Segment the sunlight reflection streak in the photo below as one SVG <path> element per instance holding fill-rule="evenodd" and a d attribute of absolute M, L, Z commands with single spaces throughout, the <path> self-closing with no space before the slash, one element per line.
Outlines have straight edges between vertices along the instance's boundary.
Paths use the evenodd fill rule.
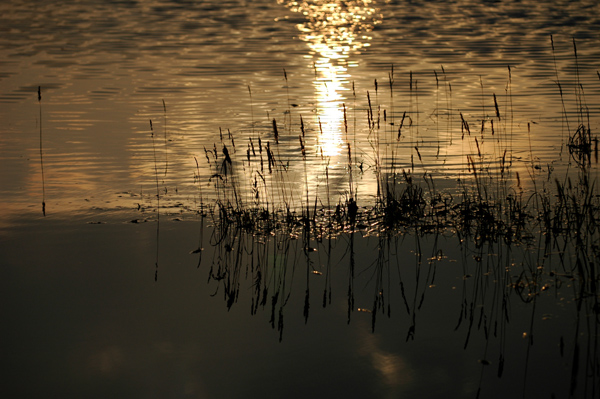
<path fill-rule="evenodd" d="M 344 116 L 343 107 L 347 97 L 344 92 L 349 91 L 349 84 L 351 80 L 350 67 L 356 67 L 359 63 L 350 60 L 351 56 L 360 53 L 364 47 L 368 47 L 370 38 L 367 34 L 377 24 L 381 22 L 381 17 L 372 0 L 352 0 L 348 1 L 334 0 L 291 1 L 277 0 L 281 4 L 286 4 L 292 11 L 303 14 L 306 18 L 305 22 L 297 25 L 300 32 L 300 39 L 306 42 L 310 49 L 310 54 L 313 58 L 312 66 L 316 72 L 314 84 L 317 101 L 317 113 L 322 129 L 318 142 L 319 146 L 318 151 L 329 157 L 340 155 L 344 144 Z"/>

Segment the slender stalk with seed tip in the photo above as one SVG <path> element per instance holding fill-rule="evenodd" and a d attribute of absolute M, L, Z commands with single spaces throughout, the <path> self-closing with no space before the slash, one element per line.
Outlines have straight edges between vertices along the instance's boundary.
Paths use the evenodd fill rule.
<path fill-rule="evenodd" d="M 253 107 L 253 101 L 251 87 L 250 85 L 247 85 L 248 90 L 250 99 L 251 120 L 251 127 L 252 137 L 254 137 L 254 126 Z"/>
<path fill-rule="evenodd" d="M 563 120 L 566 124 L 567 128 L 567 131 L 570 131 L 568 117 L 564 100 L 562 88 L 559 77 L 557 65 L 556 60 L 555 49 L 554 45 L 553 36 L 550 36 L 551 42 L 554 68 L 556 79 L 556 83 L 559 89 L 560 97 L 562 106 L 563 116 Z M 561 149 L 560 154 L 562 155 L 564 145 L 563 140 L 564 142 L 564 138 L 562 135 L 562 130 L 561 132 Z"/>
<path fill-rule="evenodd" d="M 482 120 L 485 120 L 485 106 L 484 93 L 484 89 L 482 77 L 483 76 L 479 75 L 480 84 L 481 92 L 481 96 L 482 114 Z"/>
<path fill-rule="evenodd" d="M 437 73 L 434 69 L 434 73 L 436 82 L 436 98 L 435 102 L 436 118 L 436 131 L 437 145 L 437 149 L 436 158 L 439 157 L 440 149 L 439 127 L 439 79 Z"/>
<path fill-rule="evenodd" d="M 196 157 L 194 157 L 197 169 L 197 178 L 199 190 L 200 200 L 200 214 L 203 215 L 203 200 L 201 184 L 200 171 L 199 164 Z"/>
<path fill-rule="evenodd" d="M 393 94 L 394 74 L 394 67 L 392 63 L 391 67 L 391 71 L 388 74 L 389 78 L 390 98 L 390 106 L 391 110 L 390 121 L 390 126 L 394 126 L 394 99 Z"/>
<path fill-rule="evenodd" d="M 347 117 L 346 108 L 345 104 L 346 103 L 342 104 L 343 108 L 344 124 L 344 128 L 348 149 L 348 157 L 349 155 L 348 164 L 348 174 L 349 184 L 350 196 L 352 199 L 354 195 L 353 182 L 353 178 L 352 163 L 353 165 L 351 154 L 351 150 L 350 143 L 347 137 L 348 136 Z"/>
<path fill-rule="evenodd" d="M 158 171 L 157 166 L 155 145 L 154 134 L 152 120 L 149 120 L 152 140 L 153 151 L 155 174 L 156 185 L 157 207 L 157 221 L 156 244 L 156 248 L 155 271 L 155 281 L 157 281 L 158 269 L 159 244 L 159 240 L 160 210 L 160 197 L 159 186 Z"/>
<path fill-rule="evenodd" d="M 356 149 L 357 148 L 356 143 L 356 126 L 357 122 L 356 113 L 356 99 L 355 84 L 353 80 L 352 84 L 353 102 L 353 140 L 354 148 Z M 356 151 L 355 152 L 355 156 L 354 161 L 355 165 L 357 160 L 356 155 Z"/>
<path fill-rule="evenodd" d="M 302 117 L 300 115 L 301 133 L 303 133 L 299 136 L 299 140 L 301 148 L 301 152 L 303 160 L 304 170 L 305 185 L 306 193 L 306 223 L 305 225 L 308 232 L 310 225 L 309 194 L 308 179 L 307 169 L 306 162 L 305 139 L 305 129 Z"/>
<path fill-rule="evenodd" d="M 584 123 L 583 118 L 583 105 L 581 99 L 581 92 L 582 92 L 580 80 L 579 67 L 577 48 L 575 38 L 572 38 L 575 61 L 575 71 L 576 77 L 575 94 L 576 94 L 575 98 L 578 110 L 579 124 L 581 125 Z"/>
<path fill-rule="evenodd" d="M 291 125 L 292 121 L 291 116 L 291 108 L 289 94 L 289 84 L 286 70 L 284 67 L 283 72 L 286 85 L 287 104 L 288 108 L 288 119 L 289 121 L 288 132 L 291 133 Z"/>
<path fill-rule="evenodd" d="M 416 132 L 416 137 L 415 142 L 418 143 L 419 135 L 419 127 L 420 123 L 419 118 L 419 107 L 418 86 L 418 80 L 415 79 L 414 83 L 415 91 L 415 96 L 416 116 L 417 121 Z"/>
<path fill-rule="evenodd" d="M 166 176 L 167 175 L 168 165 L 168 148 L 167 127 L 167 112 L 166 105 L 164 99 L 162 100 L 164 115 L 164 132 L 165 152 L 165 170 L 164 175 Z"/>
<path fill-rule="evenodd" d="M 453 132 L 452 128 L 453 122 L 452 113 L 453 109 L 452 100 L 452 88 L 451 84 L 448 80 L 444 67 L 441 64 L 441 69 L 444 76 L 445 86 L 446 107 L 447 109 L 447 129 L 450 133 L 450 138 L 449 145 L 453 145 Z"/>
<path fill-rule="evenodd" d="M 38 86 L 38 92 L 39 114 L 39 139 L 40 145 L 39 143 L 40 159 L 41 170 L 42 184 L 42 211 L 44 216 L 46 216 L 45 205 L 45 179 L 44 174 L 43 153 L 43 149 L 42 145 L 43 141 L 42 130 L 42 117 L 41 94 L 41 86 Z"/>
<path fill-rule="evenodd" d="M 512 167 L 513 157 L 512 158 L 513 151 L 513 127 L 514 115 L 513 111 L 512 90 L 512 74 L 510 65 L 507 65 L 508 73 L 508 80 L 507 87 L 506 91 L 508 95 L 508 100 L 510 107 L 510 120 L 509 143 L 511 158 L 510 164 Z M 504 125 L 506 126 L 506 120 Z M 506 127 L 505 129 L 506 132 Z"/>

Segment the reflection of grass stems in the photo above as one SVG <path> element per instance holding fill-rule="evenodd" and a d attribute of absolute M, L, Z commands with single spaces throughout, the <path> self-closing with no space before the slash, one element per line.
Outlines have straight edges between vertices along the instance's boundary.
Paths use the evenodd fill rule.
<path fill-rule="evenodd" d="M 44 216 L 46 216 L 45 207 L 45 179 L 44 174 L 43 153 L 43 149 L 42 144 L 43 140 L 42 131 L 42 116 L 41 93 L 41 88 L 42 87 L 38 86 L 38 92 L 39 114 L 39 139 L 40 145 L 39 143 L 40 159 L 41 170 L 42 182 L 42 211 Z"/>

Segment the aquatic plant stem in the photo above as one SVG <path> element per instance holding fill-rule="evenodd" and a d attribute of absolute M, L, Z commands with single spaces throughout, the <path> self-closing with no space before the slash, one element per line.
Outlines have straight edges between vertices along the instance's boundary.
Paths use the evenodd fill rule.
<path fill-rule="evenodd" d="M 164 133 L 165 153 L 165 170 L 164 175 L 166 176 L 167 175 L 168 165 L 168 148 L 167 127 L 167 112 L 166 105 L 164 99 L 162 100 L 164 115 Z"/>
<path fill-rule="evenodd" d="M 41 86 L 38 86 L 38 93 L 39 115 L 39 144 L 40 160 L 42 183 L 42 210 L 43 216 L 46 216 L 46 212 L 45 207 L 46 207 L 45 200 L 45 179 L 44 174 L 43 151 L 43 146 L 42 123 L 42 116 L 41 93 Z"/>
<path fill-rule="evenodd" d="M 253 101 L 251 87 L 250 85 L 247 85 L 249 95 L 250 99 L 251 120 L 251 133 L 252 133 L 251 137 L 254 137 L 254 120 L 253 105 Z"/>
<path fill-rule="evenodd" d="M 152 140 L 154 162 L 155 174 L 156 186 L 157 208 L 156 207 L 157 216 L 156 244 L 155 272 L 155 281 L 157 281 L 158 269 L 159 247 L 159 236 L 160 228 L 159 230 L 160 222 L 160 196 L 159 187 L 158 170 L 157 165 L 155 144 L 153 127 L 152 120 L 149 120 Z"/>
<path fill-rule="evenodd" d="M 557 65 L 556 60 L 555 49 L 554 45 L 553 36 L 550 36 L 551 42 L 552 52 L 554 69 L 556 78 L 556 83 L 559 89 L 560 96 L 562 108 L 563 120 L 567 127 L 567 131 L 570 132 L 569 122 L 565 104 L 564 99 L 562 88 L 559 77 Z M 564 142 L 563 129 L 561 132 L 561 147 L 560 154 L 562 157 L 562 152 L 564 148 Z"/>

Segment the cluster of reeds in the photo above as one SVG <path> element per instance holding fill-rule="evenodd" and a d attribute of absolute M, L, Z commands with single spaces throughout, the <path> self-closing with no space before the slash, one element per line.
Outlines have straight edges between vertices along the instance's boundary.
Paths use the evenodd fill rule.
<path fill-rule="evenodd" d="M 478 247 L 497 242 L 508 244 L 525 241 L 534 234 L 542 234 L 546 240 L 563 243 L 586 240 L 585 250 L 600 247 L 599 235 L 596 227 L 600 205 L 591 169 L 591 144 L 596 141 L 589 126 L 589 115 L 582 90 L 577 91 L 580 126 L 566 139 L 576 170 L 560 178 L 554 176 L 550 164 L 545 178 L 531 146 L 529 160 L 521 163 L 528 176 L 521 176 L 515 168 L 517 161 L 513 154 L 512 77 L 509 67 L 503 108 L 495 92 L 489 100 L 494 116 L 483 115 L 481 120 L 471 121 L 451 106 L 451 87 L 444 70 L 434 72 L 437 90 L 442 82 L 446 105 L 445 114 L 447 134 L 438 136 L 436 158 L 440 156 L 440 143 L 460 145 L 464 168 L 453 189 L 438 190 L 433 172 L 427 170 L 421 148 L 425 143 L 418 133 L 418 82 L 409 74 L 410 103 L 407 111 L 386 110 L 378 102 L 380 86 L 374 81 L 374 98 L 368 91 L 365 111 L 371 154 L 356 147 L 356 138 L 350 139 L 346 106 L 343 104 L 348 189 L 333 198 L 329 188 L 329 160 L 307 144 L 307 127 L 301 115 L 292 115 L 289 105 L 281 128 L 275 118 L 270 121 L 271 131 L 256 132 L 252 124 L 252 135 L 246 137 L 245 151 L 238 151 L 232 133 L 220 134 L 220 142 L 204 152 L 212 171 L 210 179 L 217 195 L 214 208 L 209 211 L 223 230 L 244 229 L 255 234 L 272 234 L 275 230 L 294 236 L 307 231 L 309 241 L 303 246 L 311 248 L 310 240 L 320 241 L 347 231 L 363 231 L 369 234 L 410 231 L 419 234 L 450 232 L 473 241 Z M 369 162 L 376 181 L 376 195 L 360 204 L 355 174 L 363 170 L 365 159 Z M 308 184 L 307 159 L 320 157 L 323 168 L 321 181 L 325 186 L 326 198 L 320 197 L 318 184 Z M 303 190 L 291 171 L 293 163 L 300 161 L 303 166 Z M 395 80 L 393 67 L 389 75 L 389 91 L 392 105 Z M 399 167 L 398 156 L 408 149 L 411 161 Z M 461 125 L 459 143 L 452 135 L 454 120 Z M 295 135 L 298 156 L 283 158 L 293 145 Z M 436 131 L 442 129 L 439 110 L 436 116 Z M 562 102 L 562 85 L 556 79 Z M 362 151 L 360 159 L 355 154 Z"/>
<path fill-rule="evenodd" d="M 528 162 L 519 162 L 520 169 L 516 171 L 517 158 L 513 153 L 512 78 L 509 66 L 504 106 L 500 104 L 496 93 L 489 99 L 494 116 L 483 115 L 481 120 L 469 120 L 458 110 L 451 108 L 451 86 L 446 77 L 446 71 L 435 72 L 436 88 L 442 83 L 446 99 L 446 109 L 436 107 L 436 130 L 448 130 L 436 138 L 437 153 L 421 153 L 433 144 L 424 141 L 419 132 L 419 119 L 417 81 L 411 73 L 409 81 L 411 101 L 407 110 L 400 113 L 393 109 L 385 109 L 378 102 L 380 87 L 375 79 L 374 85 L 375 97 L 367 91 L 366 127 L 370 151 L 356 147 L 356 138 L 349 137 L 346 105 L 343 105 L 345 148 L 347 152 L 347 191 L 332 193 L 329 186 L 329 166 L 332 161 L 307 143 L 307 124 L 301 115 L 293 115 L 289 104 L 282 127 L 274 117 L 268 130 L 256 131 L 253 122 L 251 135 L 243 135 L 240 139 L 245 150 L 239 150 L 231 132 L 220 132 L 220 141 L 203 152 L 211 169 L 210 180 L 216 194 L 213 210 L 225 221 L 238 224 L 252 230 L 261 230 L 302 225 L 317 232 L 338 232 L 348 228 L 377 225 L 385 229 L 412 229 L 423 232 L 452 228 L 481 242 L 488 240 L 515 240 L 535 228 L 546 229 L 549 234 L 573 231 L 558 228 L 563 217 L 571 218 L 574 212 L 582 215 L 591 226 L 596 207 L 595 185 L 590 175 L 591 155 L 597 140 L 591 132 L 589 115 L 582 89 L 577 92 L 579 122 L 576 130 L 568 134 L 567 145 L 579 175 L 577 183 L 573 182 L 574 171 L 561 178 L 553 176 L 552 166 L 548 165 L 546 179 L 542 178 L 542 170 L 531 146 Z M 463 169 L 459 174 L 455 188 L 440 190 L 436 187 L 436 177 L 443 175 L 426 167 L 436 160 L 445 163 L 447 159 L 439 151 L 442 144 L 446 147 L 459 144 Z M 363 171 L 366 162 L 373 174 L 376 184 L 376 195 L 359 200 L 359 185 L 355 176 Z M 565 200 L 575 189 L 586 196 L 585 207 L 581 209 L 580 200 Z M 390 104 L 394 105 L 393 98 L 395 80 L 393 67 L 389 75 Z M 460 125 L 459 143 L 453 136 L 453 122 Z M 446 127 L 439 123 L 441 111 L 445 112 Z M 407 156 L 410 152 L 410 162 L 400 163 L 398 158 Z M 319 135 L 320 123 L 318 127 L 313 126 L 311 133 Z M 307 167 L 312 171 L 313 181 L 309 181 Z M 322 169 L 320 175 L 313 170 L 320 165 Z M 562 87 L 557 79 L 558 87 L 562 97 Z M 532 136 L 528 123 L 527 136 Z M 286 85 L 288 77 L 284 70 Z"/>
<path fill-rule="evenodd" d="M 397 82 L 393 68 L 389 74 L 390 109 L 384 107 L 379 83 L 366 93 L 364 110 L 342 106 L 346 189 L 335 192 L 330 186 L 330 159 L 311 143 L 310 136 L 322 133 L 320 123 L 311 125 L 288 105 L 282 121 L 272 118 L 257 130 L 252 116 L 252 133 L 237 138 L 229 131 L 220 133 L 220 140 L 204 152 L 216 200 L 200 210 L 212 218 L 210 245 L 215 249 L 208 270 L 208 280 L 230 309 L 246 294 L 243 280 L 251 280 L 250 312 L 254 314 L 262 310 L 270 314 L 269 322 L 282 340 L 290 298 L 299 283 L 304 296 L 303 317 L 307 323 L 316 292 L 323 307 L 331 306 L 335 266 L 347 268 L 347 320 L 367 314 L 374 332 L 381 320 L 400 313 L 407 316 L 405 340 L 412 340 L 420 334 L 420 316 L 428 304 L 427 291 L 436 284 L 437 269 L 447 256 L 438 241 L 450 239 L 458 247 L 463 278 L 455 331 L 464 334 L 464 348 L 474 344 L 476 333 L 486 342 L 497 341 L 494 351 L 485 346 L 480 358 L 482 375 L 490 369 L 500 378 L 515 360 L 505 355 L 510 352 L 508 333 L 515 301 L 532 305 L 531 321 L 523 335 L 527 343 L 522 393 L 532 389 L 527 385 L 533 337 L 539 335 L 537 302 L 546 296 L 569 296 L 575 311 L 575 333 L 561 337 L 556 346 L 571 369 L 569 378 L 571 396 L 583 390 L 585 397 L 595 397 L 600 388 L 600 354 L 598 350 L 600 262 L 600 196 L 597 185 L 597 139 L 591 128 L 590 116 L 576 64 L 575 123 L 570 119 L 557 70 L 556 81 L 561 100 L 566 134 L 561 144 L 568 150 L 565 173 L 557 174 L 551 165 L 541 165 L 531 141 L 531 125 L 520 129 L 513 124 L 511 68 L 507 68 L 506 92 L 481 99 L 492 111 L 490 116 L 483 112 L 481 119 L 466 116 L 452 105 L 452 90 L 444 69 L 434 72 L 436 87 L 435 141 L 425 140 L 419 128 L 418 83 L 411 72 L 408 79 L 410 102 L 406 110 L 395 111 L 393 98 Z M 462 170 L 454 176 L 455 186 L 440 187 L 441 176 L 433 161 L 448 162 L 443 149 L 459 145 Z M 373 260 L 357 268 L 355 240 L 362 236 L 376 236 Z M 368 143 L 358 146 L 348 120 L 362 114 Z M 513 153 L 513 136 L 519 134 L 529 140 L 529 154 L 521 159 Z M 360 195 L 365 170 L 372 174 L 376 187 L 372 196 Z M 414 266 L 399 257 L 406 240 L 414 240 Z M 370 275 L 360 291 L 371 292 L 366 300 L 355 289 L 360 274 Z M 440 95 L 446 98 L 446 108 L 438 104 Z"/>
<path fill-rule="evenodd" d="M 210 148 L 204 148 L 204 157 L 211 171 L 209 181 L 213 188 L 213 203 L 200 191 L 200 214 L 212 216 L 214 227 L 213 245 L 222 246 L 227 254 L 214 263 L 210 275 L 211 280 L 227 281 L 224 288 L 230 307 L 238 296 L 240 270 L 231 270 L 232 265 L 239 269 L 242 256 L 248 249 L 235 247 L 244 243 L 249 249 L 256 241 L 267 242 L 269 237 L 277 237 L 272 256 L 282 248 L 289 248 L 288 241 L 301 238 L 309 272 L 312 249 L 337 237 L 356 233 L 386 237 L 408 233 L 418 236 L 449 234 L 471 243 L 479 250 L 494 245 L 527 245 L 535 236 L 544 237 L 543 245 L 562 254 L 573 250 L 580 283 L 578 298 L 594 295 L 598 281 L 600 199 L 595 177 L 597 140 L 590 127 L 590 115 L 580 81 L 576 46 L 573 42 L 577 77 L 576 84 L 577 128 L 572 129 L 557 68 L 556 81 L 562 104 L 567 134 L 563 144 L 570 150 L 565 174 L 556 175 L 551 164 L 541 166 L 531 143 L 531 126 L 518 134 L 529 139 L 529 156 L 521 159 L 513 153 L 513 138 L 519 128 L 515 126 L 512 105 L 512 71 L 508 65 L 505 93 L 494 93 L 486 99 L 482 79 L 482 119 L 467 116 L 453 105 L 451 84 L 444 68 L 432 73 L 435 80 L 435 113 L 429 118 L 435 122 L 435 138 L 427 138 L 420 130 L 419 93 L 417 77 L 410 72 L 406 81 L 409 102 L 405 109 L 395 110 L 399 101 L 394 101 L 400 79 L 392 66 L 385 86 L 374 81 L 373 89 L 366 92 L 364 109 L 358 109 L 356 91 L 352 85 L 353 108 L 342 105 L 346 189 L 330 188 L 331 159 L 309 138 L 322 135 L 320 119 L 311 124 L 298 112 L 292 112 L 287 72 L 284 76 L 288 104 L 282 119 L 269 117 L 267 122 L 257 125 L 254 116 L 252 89 L 248 86 L 252 128 L 246 133 L 219 132 L 219 140 Z M 251 265 L 257 289 L 253 307 L 267 302 L 264 271 Z M 453 163 L 463 167 L 451 177 L 456 184 L 450 187 L 436 164 L 443 166 L 449 162 L 448 149 L 456 147 Z M 367 194 L 359 189 L 368 172 L 374 180 L 375 192 Z M 364 118 L 367 143 L 357 144 L 356 131 L 360 119 Z M 203 164 L 197 156 L 195 180 L 201 179 Z M 390 92 L 387 104 L 382 93 L 386 86 Z M 566 262 L 562 274 L 573 274 Z M 256 263 L 270 256 L 262 253 Z M 160 198 L 156 168 L 157 197 Z M 230 259 L 236 252 L 240 259 Z M 279 297 L 270 299 L 278 304 Z"/>
<path fill-rule="evenodd" d="M 452 90 L 444 69 L 434 73 L 437 88 L 447 100 L 445 110 L 436 94 L 436 140 L 425 142 L 418 129 L 418 82 L 409 74 L 410 103 L 407 110 L 393 110 L 394 70 L 389 73 L 390 110 L 378 103 L 380 86 L 374 81 L 374 96 L 367 92 L 365 114 L 369 151 L 358 147 L 349 130 L 347 107 L 343 104 L 347 189 L 336 194 L 330 188 L 330 160 L 308 144 L 307 131 L 318 134 L 322 126 L 310 128 L 301 115 L 293 115 L 288 104 L 283 127 L 271 118 L 268 129 L 256 130 L 241 139 L 245 151 L 237 149 L 232 132 L 220 133 L 220 143 L 204 150 L 216 196 L 215 205 L 206 207 L 213 220 L 211 244 L 215 249 L 208 276 L 230 308 L 238 301 L 244 277 L 252 280 L 251 314 L 263 308 L 271 313 L 270 322 L 282 340 L 285 310 L 297 275 L 305 275 L 304 321 L 309 320 L 311 294 L 317 284 L 322 288 L 322 307 L 331 305 L 333 265 L 347 264 L 348 323 L 356 312 L 369 312 L 373 331 L 378 317 L 391 317 L 397 298 L 410 320 L 405 340 L 416 338 L 419 312 L 426 302 L 426 291 L 435 284 L 437 265 L 446 258 L 437 240 L 455 238 L 462 257 L 463 285 L 456 330 L 465 332 L 465 348 L 477 330 L 488 340 L 499 340 L 500 353 L 482 353 L 482 370 L 494 362 L 498 378 L 505 370 L 506 330 L 511 317 L 511 301 L 517 300 L 534 305 L 540 296 L 570 289 L 577 313 L 577 332 L 567 344 L 561 336 L 560 356 L 571 356 L 571 395 L 582 381 L 600 373 L 600 354 L 597 347 L 600 308 L 598 288 L 600 281 L 600 196 L 596 181 L 597 139 L 590 129 L 590 114 L 577 76 L 577 126 L 572 131 L 557 70 L 556 81 L 562 102 L 567 134 L 563 144 L 570 150 L 565 173 L 557 176 L 551 164 L 542 168 L 531 143 L 531 126 L 521 133 L 529 138 L 529 157 L 520 160 L 513 152 L 512 72 L 508 66 L 505 96 L 495 93 L 486 100 L 493 114 L 474 121 L 452 107 Z M 377 236 L 375 260 L 361 269 L 371 271 L 372 303 L 356 305 L 355 236 Z M 463 169 L 455 178 L 456 186 L 441 188 L 432 160 L 446 164 L 443 148 L 459 145 Z M 415 240 L 415 266 L 410 272 L 397 255 L 403 239 L 408 236 Z M 376 194 L 359 198 L 359 178 L 369 168 L 375 180 Z M 309 182 L 307 169 L 322 165 L 322 172 L 315 182 Z M 527 339 L 532 343 L 537 315 L 533 312 Z M 598 380 L 593 378 L 586 391 L 599 392 Z M 425 260 L 421 240 L 428 242 L 431 256 Z M 530 353 L 528 348 L 523 387 L 525 393 Z M 579 329 L 586 329 L 592 339 L 584 343 Z M 392 284 L 391 273 L 397 273 L 399 279 Z M 581 358 L 581 346 L 586 346 L 585 359 Z M 288 156 L 292 147 L 298 155 Z"/>

